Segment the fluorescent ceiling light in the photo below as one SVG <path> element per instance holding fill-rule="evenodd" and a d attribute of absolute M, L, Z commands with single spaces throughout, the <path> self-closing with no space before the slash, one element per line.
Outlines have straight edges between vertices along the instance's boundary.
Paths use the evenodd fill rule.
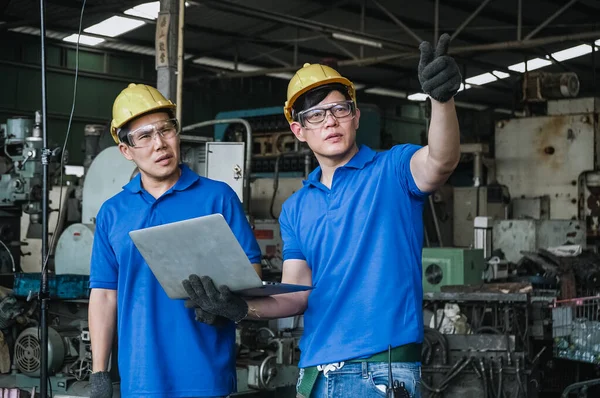
<path fill-rule="evenodd" d="M 223 69 L 235 70 L 235 63 L 231 61 L 225 60 L 209 57 L 201 57 L 191 61 L 194 63 L 209 66 L 215 67 Z M 237 63 L 237 71 L 242 72 L 250 72 L 264 69 L 263 67 L 247 64 L 241 63 Z M 286 80 L 290 80 L 294 75 L 290 73 L 271 73 L 266 75 L 268 76 Z"/>
<path fill-rule="evenodd" d="M 153 1 L 155 2 L 144 3 L 124 11 L 125 14 L 139 17 L 153 20 L 157 19 L 160 8 L 160 1 Z"/>
<path fill-rule="evenodd" d="M 552 62 L 548 60 L 539 58 L 536 58 L 531 60 L 527 61 L 527 70 L 530 71 L 544 67 L 552 64 Z M 507 69 L 522 73 L 526 71 L 525 64 L 526 63 L 522 62 L 507 67 L 509 68 Z"/>
<path fill-rule="evenodd" d="M 491 72 L 493 75 L 499 79 L 504 79 L 509 77 L 510 75 L 509 73 L 501 72 L 503 71 L 493 70 L 495 71 Z"/>
<path fill-rule="evenodd" d="M 407 94 L 406 93 L 401 91 L 383 88 L 377 87 L 372 87 L 374 88 L 369 88 L 363 91 L 366 92 L 364 93 L 375 95 L 386 96 L 400 98 L 406 98 Z"/>
<path fill-rule="evenodd" d="M 335 39 L 339 40 L 368 46 L 378 48 L 382 48 L 382 44 L 379 42 L 374 41 L 357 37 L 340 33 L 332 33 L 332 37 Z"/>
<path fill-rule="evenodd" d="M 458 92 L 469 89 L 472 87 L 470 84 L 463 85 L 465 84 L 461 83 L 459 88 Z"/>
<path fill-rule="evenodd" d="M 79 35 L 79 44 L 87 45 L 90 46 L 94 46 L 104 42 L 106 40 L 104 39 L 90 36 L 86 35 Z M 75 43 L 77 43 L 78 39 L 78 35 L 76 34 L 72 34 L 62 39 L 64 40 L 63 41 Z"/>
<path fill-rule="evenodd" d="M 568 48 L 564 50 L 556 52 L 550 55 L 559 62 L 582 56 L 588 54 L 592 52 L 592 46 L 586 44 L 582 44 L 574 47 Z"/>
<path fill-rule="evenodd" d="M 465 79 L 465 83 L 466 82 L 473 85 L 482 85 L 498 80 L 495 76 L 490 73 L 486 73 L 478 75 Z"/>
<path fill-rule="evenodd" d="M 115 37 L 137 28 L 145 24 L 145 22 L 129 18 L 118 16 L 113 16 L 99 23 L 84 29 L 85 32 L 111 37 Z"/>
<path fill-rule="evenodd" d="M 428 97 L 429 96 L 423 93 L 416 93 L 414 94 L 408 95 L 407 99 L 411 100 L 412 101 L 425 101 Z"/>
<path fill-rule="evenodd" d="M 600 46 L 600 39 L 596 41 L 595 40 L 595 45 L 598 46 Z"/>

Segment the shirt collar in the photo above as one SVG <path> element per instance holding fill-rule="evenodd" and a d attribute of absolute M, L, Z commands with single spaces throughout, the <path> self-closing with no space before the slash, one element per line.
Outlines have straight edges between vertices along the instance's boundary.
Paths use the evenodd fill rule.
<path fill-rule="evenodd" d="M 370 148 L 365 145 L 360 145 L 357 153 L 351 158 L 349 162 L 342 167 L 358 169 L 363 169 L 367 164 L 373 160 L 376 154 L 374 150 Z M 318 182 L 320 185 L 321 171 L 321 167 L 319 166 L 309 174 L 308 179 L 303 181 L 303 185 L 310 185 L 315 186 Z"/>
<path fill-rule="evenodd" d="M 172 190 L 182 191 L 188 188 L 197 181 L 201 178 L 185 164 L 180 164 L 179 167 L 181 170 L 181 174 L 177 182 L 171 189 Z M 130 182 L 122 188 L 134 193 L 140 193 L 143 189 L 141 182 L 141 175 L 139 172 Z"/>

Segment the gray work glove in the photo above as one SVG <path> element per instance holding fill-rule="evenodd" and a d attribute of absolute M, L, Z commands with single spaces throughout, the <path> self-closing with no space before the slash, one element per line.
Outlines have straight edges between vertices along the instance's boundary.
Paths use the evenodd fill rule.
<path fill-rule="evenodd" d="M 221 327 L 226 325 L 230 321 L 224 317 L 219 315 L 215 315 L 206 311 L 199 307 L 190 300 L 186 300 L 185 305 L 188 308 L 193 308 L 195 312 L 195 317 L 196 321 L 204 323 L 216 327 Z"/>
<path fill-rule="evenodd" d="M 111 379 L 109 373 L 106 371 L 102 371 L 90 374 L 90 398 L 113 398 L 113 388 Z"/>
<path fill-rule="evenodd" d="M 186 306 L 192 305 L 203 310 L 203 317 L 207 313 L 223 317 L 235 322 L 238 322 L 245 318 L 248 312 L 248 304 L 241 298 L 233 294 L 228 287 L 223 285 L 217 288 L 211 278 L 207 276 L 190 275 L 190 277 L 182 282 L 183 286 L 190 298 L 190 302 Z"/>
<path fill-rule="evenodd" d="M 436 49 L 434 54 L 431 44 L 428 42 L 422 42 L 419 47 L 421 54 L 418 70 L 418 76 L 423 92 L 427 94 L 435 100 L 443 103 L 449 101 L 459 90 L 462 79 L 459 68 L 455 60 L 451 57 L 447 55 L 450 39 L 449 34 L 443 34 L 439 39 Z"/>

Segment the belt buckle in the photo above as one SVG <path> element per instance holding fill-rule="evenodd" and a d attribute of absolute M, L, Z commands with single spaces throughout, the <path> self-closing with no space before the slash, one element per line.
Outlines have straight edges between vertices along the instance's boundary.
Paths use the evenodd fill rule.
<path fill-rule="evenodd" d="M 318 371 L 322 371 L 324 376 L 326 376 L 329 372 L 338 370 L 343 368 L 344 364 L 344 362 L 336 362 L 338 363 L 333 363 L 322 365 L 317 365 L 317 369 Z"/>

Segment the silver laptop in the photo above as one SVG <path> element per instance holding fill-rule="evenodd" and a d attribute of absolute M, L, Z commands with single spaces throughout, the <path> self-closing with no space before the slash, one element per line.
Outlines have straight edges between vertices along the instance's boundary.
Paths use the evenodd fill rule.
<path fill-rule="evenodd" d="M 308 286 L 270 282 L 264 282 L 260 279 L 231 229 L 221 214 L 215 214 L 132 231 L 129 235 L 168 296 L 173 299 L 189 298 L 182 285 L 182 281 L 192 274 L 211 277 L 217 286 L 226 285 L 237 294 L 248 297 L 255 297 L 310 290 L 312 286 Z"/>

